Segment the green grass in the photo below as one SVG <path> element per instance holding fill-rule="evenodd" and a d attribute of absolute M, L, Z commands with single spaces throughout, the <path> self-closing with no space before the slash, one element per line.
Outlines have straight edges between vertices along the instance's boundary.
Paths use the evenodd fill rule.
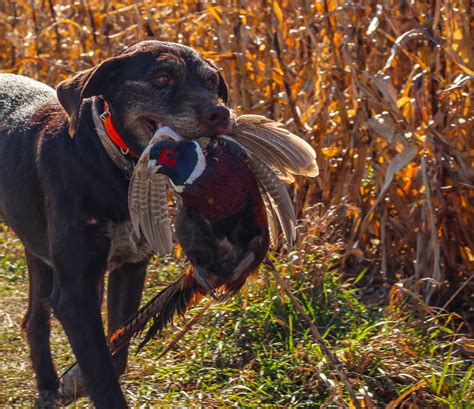
<path fill-rule="evenodd" d="M 348 395 L 337 376 L 328 366 L 326 357 L 292 304 L 266 272 L 262 271 L 259 277 L 228 303 L 212 306 L 179 344 L 159 360 L 159 355 L 188 319 L 203 306 L 198 306 L 151 342 L 137 355 L 131 354 L 128 373 L 122 378 L 123 389 L 130 404 L 135 407 L 168 406 L 227 406 L 250 407 L 274 406 L 293 407 L 341 407 L 341 400 L 348 402 Z M 387 306 L 382 297 L 368 303 L 357 282 L 363 274 L 354 280 L 345 280 L 340 272 L 328 270 L 323 274 L 315 274 L 314 257 L 310 256 L 290 269 L 283 263 L 277 267 L 291 284 L 294 292 L 334 353 L 345 366 L 346 372 L 357 395 L 365 387 L 369 394 L 366 399 L 375 407 L 384 407 L 407 391 L 414 390 L 403 399 L 406 403 L 415 402 L 421 408 L 467 408 L 474 399 L 471 361 L 459 354 L 454 344 L 457 321 L 453 315 L 435 316 L 433 311 L 425 311 L 400 303 Z M 34 377 L 28 358 L 28 350 L 20 326 L 27 300 L 27 274 L 21 246 L 16 238 L 4 228 L 0 228 L 0 406 L 31 406 L 35 397 Z M 157 289 L 153 283 L 172 280 L 186 268 L 184 264 L 170 260 L 156 261 L 150 269 L 145 298 L 151 297 Z M 61 372 L 74 360 L 59 324 L 54 319 L 52 344 L 57 368 Z M 90 402 L 84 398 L 75 406 L 86 407 Z"/>

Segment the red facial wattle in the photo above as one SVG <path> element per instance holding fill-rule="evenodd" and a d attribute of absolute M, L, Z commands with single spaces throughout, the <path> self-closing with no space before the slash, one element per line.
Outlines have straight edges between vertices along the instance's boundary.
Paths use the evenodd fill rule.
<path fill-rule="evenodd" d="M 173 148 L 165 148 L 160 152 L 158 160 L 158 164 L 162 166 L 166 166 L 171 168 L 175 167 L 177 159 L 176 156 L 175 152 Z"/>

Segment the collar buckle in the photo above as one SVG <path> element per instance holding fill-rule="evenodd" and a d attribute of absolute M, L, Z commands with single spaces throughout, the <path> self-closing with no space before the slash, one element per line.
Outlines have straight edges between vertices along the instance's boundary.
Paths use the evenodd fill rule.
<path fill-rule="evenodd" d="M 117 168 L 121 170 L 128 181 L 131 178 L 135 164 L 132 157 L 123 155 L 118 145 L 114 143 L 105 130 L 106 124 L 103 119 L 108 115 L 104 115 L 99 112 L 97 104 L 92 104 L 92 114 L 94 122 L 100 142 L 110 158 Z M 1 213 L 0 218 L 1 220 Z"/>
<path fill-rule="evenodd" d="M 125 156 L 129 155 L 137 157 L 130 149 L 125 142 L 120 136 L 113 124 L 112 120 L 112 116 L 110 111 L 109 106 L 105 100 L 103 100 L 104 111 L 99 116 L 103 124 L 105 132 L 108 137 L 119 149 L 120 153 Z"/>
<path fill-rule="evenodd" d="M 110 119 L 110 115 L 111 115 L 109 110 L 107 106 L 107 108 L 101 115 L 100 113 L 100 118 L 104 123 L 109 117 Z"/>

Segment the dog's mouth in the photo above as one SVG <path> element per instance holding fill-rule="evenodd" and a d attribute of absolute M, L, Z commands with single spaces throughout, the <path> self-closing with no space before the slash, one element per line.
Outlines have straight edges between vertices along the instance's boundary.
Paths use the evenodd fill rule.
<path fill-rule="evenodd" d="M 147 116 L 148 117 L 139 117 L 138 121 L 149 141 L 154 136 L 157 130 L 165 126 L 167 126 L 177 133 L 185 137 L 191 138 L 198 136 L 198 131 L 190 133 L 190 132 L 174 125 L 175 124 L 170 124 L 166 121 L 162 121 L 156 118 L 152 118 Z"/>
<path fill-rule="evenodd" d="M 147 117 L 140 117 L 139 122 L 145 134 L 151 139 L 151 138 L 155 133 L 162 125 L 157 121 L 154 119 Z"/>
<path fill-rule="evenodd" d="M 222 124 L 222 126 L 218 126 L 208 129 L 204 126 L 198 126 L 194 128 L 182 127 L 179 126 L 175 123 L 168 123 L 168 121 L 163 121 L 156 117 L 146 116 L 138 117 L 138 121 L 143 131 L 144 135 L 150 140 L 159 128 L 165 126 L 169 127 L 179 134 L 186 138 L 209 137 L 226 134 L 230 132 L 234 124 L 234 118 L 232 115 L 227 124 Z"/>

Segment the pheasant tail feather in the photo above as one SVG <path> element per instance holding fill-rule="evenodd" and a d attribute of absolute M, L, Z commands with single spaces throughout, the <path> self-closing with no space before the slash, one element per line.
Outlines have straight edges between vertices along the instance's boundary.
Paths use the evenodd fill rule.
<path fill-rule="evenodd" d="M 176 314 L 183 314 L 189 306 L 194 301 L 199 289 L 192 276 L 184 275 L 179 279 L 168 286 L 154 297 L 135 314 L 122 324 L 109 338 L 109 348 L 111 353 L 115 353 L 128 343 L 131 339 L 141 334 L 149 321 L 154 320 L 144 338 L 140 343 L 137 352 L 168 324 Z"/>

